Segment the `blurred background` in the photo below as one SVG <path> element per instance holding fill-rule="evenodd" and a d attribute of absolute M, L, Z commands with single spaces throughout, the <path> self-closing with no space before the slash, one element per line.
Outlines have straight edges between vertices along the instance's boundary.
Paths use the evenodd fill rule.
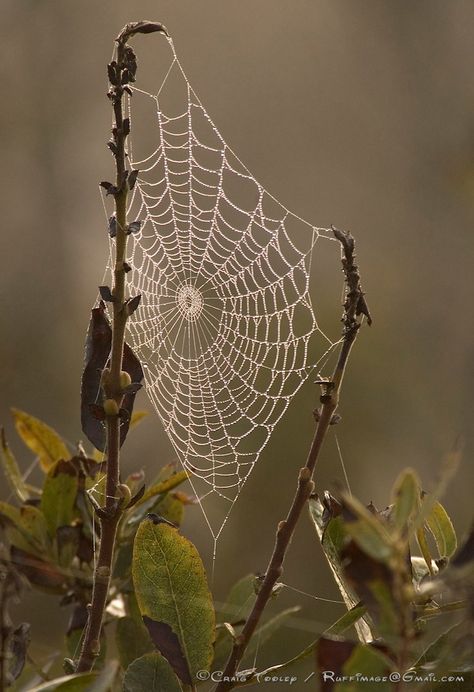
<path fill-rule="evenodd" d="M 359 264 L 375 324 L 362 330 L 351 360 L 340 409 L 344 421 L 336 430 L 353 493 L 381 508 L 388 504 L 390 487 L 402 467 L 416 467 L 427 491 L 433 486 L 441 461 L 461 434 L 466 442 L 463 462 L 444 499 L 460 535 L 469 527 L 472 499 L 472 415 L 474 400 L 473 279 L 474 164 L 473 4 L 469 1 L 418 0 L 409 3 L 381 0 L 279 0 L 123 1 L 2 0 L 0 146 L 3 170 L 0 293 L 0 421 L 25 469 L 32 459 L 14 438 L 8 407 L 15 406 L 44 419 L 73 443 L 80 439 L 79 391 L 85 333 L 109 251 L 98 182 L 112 177 L 113 161 L 106 147 L 111 119 L 105 67 L 111 56 L 114 38 L 128 20 L 161 20 L 169 29 L 188 78 L 226 140 L 264 186 L 294 212 L 316 225 L 349 228 L 357 239 Z M 217 602 L 240 575 L 265 570 L 277 521 L 284 516 L 311 439 L 318 393 L 310 380 L 297 395 L 244 488 L 218 545 L 213 588 Z M 308 521 L 304 516 L 288 556 L 283 582 L 312 596 L 339 598 Z M 152 412 L 127 443 L 123 456 L 125 470 L 144 467 L 150 480 L 159 467 L 175 458 L 159 421 L 143 394 L 137 406 Z M 302 605 L 301 613 L 292 619 L 281 650 L 293 655 L 343 612 L 340 607 L 286 589 L 279 605 Z M 337 251 L 321 256 L 321 274 L 315 273 L 316 305 L 334 339 L 339 333 L 341 275 Z M 55 615 L 52 599 L 28 595 L 22 616 L 32 621 L 39 656 L 51 650 L 53 619 L 60 627 L 67 613 Z M 316 473 L 317 490 L 332 489 L 342 473 L 335 440 L 331 433 Z M 183 531 L 196 543 L 210 569 L 212 565 L 212 540 L 198 508 L 189 508 Z M 134 42 L 139 60 L 153 58 L 149 37 Z M 257 663 L 276 663 L 277 650 Z"/>

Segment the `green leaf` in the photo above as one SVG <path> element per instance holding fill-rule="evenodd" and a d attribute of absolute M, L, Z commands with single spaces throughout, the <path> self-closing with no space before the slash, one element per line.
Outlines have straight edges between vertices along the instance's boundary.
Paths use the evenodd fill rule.
<path fill-rule="evenodd" d="M 432 556 L 426 538 L 425 529 L 426 528 L 422 527 L 416 530 L 416 535 L 417 541 L 429 572 L 432 576 L 434 574 L 432 562 Z"/>
<path fill-rule="evenodd" d="M 42 684 L 30 690 L 30 692 L 89 692 L 91 686 L 97 678 L 97 673 L 83 673 L 81 674 L 76 674 L 63 676 Z"/>
<path fill-rule="evenodd" d="M 278 675 L 283 671 L 293 667 L 302 660 L 313 655 L 319 639 L 316 639 L 302 651 L 295 656 L 283 663 L 272 666 L 255 674 L 244 684 L 238 686 L 244 686 L 254 684 L 256 679 L 262 681 L 266 676 Z M 346 613 L 330 627 L 324 633 L 324 635 L 340 635 L 357 622 L 366 612 L 366 608 L 362 605 L 358 605 L 350 611 Z M 214 670 L 218 667 L 214 661 Z"/>
<path fill-rule="evenodd" d="M 173 527 L 151 515 L 140 526 L 135 537 L 132 572 L 137 601 L 145 623 L 156 646 L 172 665 L 176 673 L 185 684 L 193 684 L 197 671 L 209 668 L 213 655 L 215 616 L 202 561 L 195 547 Z"/>
<path fill-rule="evenodd" d="M 441 503 L 435 502 L 429 514 L 426 519 L 426 524 L 433 536 L 435 540 L 439 554 L 441 558 L 448 558 L 453 555 L 457 547 L 457 537 L 451 521 L 446 511 Z"/>
<path fill-rule="evenodd" d="M 324 504 L 317 498 L 309 500 L 310 515 L 312 519 L 322 547 L 344 602 L 349 612 L 359 603 L 360 599 L 347 583 L 344 577 L 341 561 L 341 554 L 347 539 L 343 521 L 341 516 L 335 517 L 326 522 L 324 516 Z M 362 618 L 356 622 L 355 627 L 359 639 L 363 642 L 367 642 L 373 640 L 370 624 L 366 619 Z"/>
<path fill-rule="evenodd" d="M 157 514 L 176 525 L 180 526 L 184 513 L 184 505 L 181 499 L 168 491 L 185 480 L 187 476 L 181 476 L 177 478 L 178 474 L 174 474 L 171 478 L 153 485 L 149 489 L 145 494 L 129 511 L 129 517 L 127 521 L 127 527 L 135 531 L 136 526 L 148 513 Z"/>
<path fill-rule="evenodd" d="M 0 501 L 0 517 L 7 520 L 5 530 L 10 542 L 18 548 L 26 552 L 41 556 L 44 548 L 43 542 L 36 534 L 31 532 L 28 525 L 24 523 L 22 508 L 15 507 L 6 502 Z"/>
<path fill-rule="evenodd" d="M 392 514 L 395 525 L 398 530 L 406 533 L 409 521 L 416 511 L 419 505 L 420 493 L 420 483 L 417 474 L 411 469 L 404 469 L 395 483 L 393 491 L 393 500 L 394 504 Z"/>
<path fill-rule="evenodd" d="M 17 409 L 12 409 L 16 430 L 24 442 L 38 457 L 42 469 L 46 472 L 60 459 L 68 459 L 70 454 L 65 444 L 59 435 L 50 427 L 38 419 L 24 412 Z"/>
<path fill-rule="evenodd" d="M 158 653 L 149 653 L 134 661 L 127 669 L 123 683 L 123 688 L 124 692 L 181 692 L 182 688 L 176 676 L 167 661 Z"/>
<path fill-rule="evenodd" d="M 184 513 L 184 506 L 182 502 L 171 494 L 167 493 L 164 497 L 151 507 L 150 512 L 159 514 L 159 515 L 177 526 L 180 526 L 182 522 Z"/>
<path fill-rule="evenodd" d="M 230 590 L 225 603 L 221 608 L 216 608 L 219 614 L 217 618 L 219 622 L 234 622 L 245 618 L 255 599 L 255 574 L 249 574 L 237 581 Z"/>
<path fill-rule="evenodd" d="M 361 503 L 355 497 L 344 494 L 344 504 L 354 517 L 349 520 L 345 515 L 344 527 L 347 532 L 365 553 L 376 560 L 381 561 L 388 562 L 393 555 L 393 546 L 391 537 L 379 518 L 374 515 Z"/>
<path fill-rule="evenodd" d="M 214 657 L 213 666 L 215 670 L 223 669 L 229 655 L 233 642 L 231 635 L 228 629 L 221 624 L 225 622 L 232 624 L 243 623 L 248 615 L 255 600 L 255 574 L 249 574 L 237 581 L 231 588 L 224 604 L 220 604 L 216 607 L 218 614 L 217 620 L 220 624 L 217 629 L 217 634 L 214 649 Z"/>
<path fill-rule="evenodd" d="M 188 477 L 187 471 L 180 471 L 175 473 L 170 477 L 151 486 L 147 490 L 143 496 L 135 506 L 137 507 L 143 504 L 151 498 L 168 492 L 185 481 Z"/>
<path fill-rule="evenodd" d="M 97 677 L 97 673 L 81 673 L 76 675 L 64 675 L 60 678 L 46 682 L 42 685 L 33 688 L 30 692 L 58 692 L 86 692 Z"/>
<path fill-rule="evenodd" d="M 412 667 L 417 670 L 433 670 L 440 661 L 447 655 L 453 656 L 453 645 L 455 636 L 465 625 L 464 621 L 451 627 L 443 633 L 433 642 L 428 646 L 416 662 Z"/>
<path fill-rule="evenodd" d="M 367 611 L 366 605 L 358 604 L 348 611 L 327 629 L 324 634 L 332 635 L 334 636 L 342 634 L 364 616 Z"/>
<path fill-rule="evenodd" d="M 61 460 L 50 468 L 44 483 L 40 506 L 45 517 L 49 533 L 52 538 L 56 537 L 56 532 L 59 527 L 70 526 L 76 515 L 75 510 L 75 502 L 78 489 L 78 478 L 76 469 L 66 461 Z"/>
<path fill-rule="evenodd" d="M 24 502 L 30 498 L 29 493 L 26 486 L 16 460 L 7 442 L 4 429 L 1 427 L 0 434 L 0 444 L 1 452 L 0 456 L 4 472 L 13 492 L 20 501 L 20 502 Z"/>
<path fill-rule="evenodd" d="M 94 672 L 68 675 L 47 682 L 40 685 L 28 692 L 110 692 L 113 688 L 118 676 L 119 669 L 116 661 L 110 661 L 104 669 L 99 673 Z"/>
<path fill-rule="evenodd" d="M 44 557 L 51 553 L 51 544 L 48 533 L 48 528 L 46 519 L 40 508 L 32 505 L 25 505 L 20 508 L 21 520 L 22 526 L 35 543 L 39 548 Z"/>
<path fill-rule="evenodd" d="M 91 686 L 89 687 L 87 692 L 110 692 L 115 689 L 117 689 L 117 684 L 120 679 L 120 670 L 118 661 L 111 659 L 99 673 Z"/>
<path fill-rule="evenodd" d="M 118 620 L 116 630 L 116 641 L 120 662 L 123 668 L 127 669 L 134 660 L 139 658 L 145 654 L 153 651 L 154 647 L 147 630 L 143 623 L 136 621 L 133 617 L 126 616 Z"/>
<path fill-rule="evenodd" d="M 374 689 L 380 690 L 380 692 L 393 692 L 393 683 L 389 681 L 384 681 L 380 678 L 386 677 L 392 669 L 393 665 L 387 656 L 373 646 L 366 646 L 358 645 L 352 652 L 342 667 L 342 673 L 346 676 L 360 676 L 369 678 L 369 682 L 350 682 L 339 685 L 337 689 L 341 692 L 358 692 L 362 688 L 373 684 Z"/>

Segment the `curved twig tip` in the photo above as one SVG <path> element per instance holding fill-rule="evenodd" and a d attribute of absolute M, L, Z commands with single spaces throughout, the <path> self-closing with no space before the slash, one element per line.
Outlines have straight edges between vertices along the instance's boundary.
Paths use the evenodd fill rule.
<path fill-rule="evenodd" d="M 131 22 L 125 25 L 125 26 L 115 40 L 118 43 L 124 44 L 137 33 L 147 34 L 149 33 L 160 32 L 164 34 L 169 38 L 169 34 L 165 26 L 161 23 L 144 20 L 141 21 Z"/>

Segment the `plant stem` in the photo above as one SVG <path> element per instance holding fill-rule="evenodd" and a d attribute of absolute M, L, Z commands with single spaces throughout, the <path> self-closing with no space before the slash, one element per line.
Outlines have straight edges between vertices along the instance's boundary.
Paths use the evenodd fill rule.
<path fill-rule="evenodd" d="M 346 288 L 343 319 L 343 340 L 337 363 L 331 380 L 322 382 L 321 408 L 318 414 L 317 426 L 305 466 L 299 472 L 297 489 L 286 519 L 278 524 L 273 553 L 271 558 L 251 612 L 240 634 L 236 638 L 220 682 L 216 688 L 216 692 L 224 692 L 233 688 L 236 684 L 233 680 L 246 649 L 272 594 L 274 586 L 282 573 L 284 560 L 298 521 L 309 497 L 314 490 L 313 473 L 328 430 L 339 402 L 340 391 L 348 359 L 360 325 L 359 316 L 365 315 L 370 325 L 371 319 L 360 284 L 358 268 L 355 263 L 354 240 L 350 234 L 333 228 L 333 232 L 342 245 L 342 264 L 345 277 Z"/>
<path fill-rule="evenodd" d="M 116 237 L 112 293 L 113 316 L 112 321 L 112 341 L 109 372 L 103 379 L 103 397 L 116 403 L 116 410 L 105 408 L 106 426 L 107 473 L 105 505 L 98 516 L 100 524 L 100 544 L 93 582 L 92 600 L 89 609 L 89 615 L 79 660 L 76 668 L 77 672 L 90 671 L 100 651 L 100 637 L 107 601 L 112 571 L 116 533 L 121 514 L 120 474 L 120 409 L 124 395 L 121 377 L 126 325 L 128 317 L 125 292 L 126 280 L 127 218 L 128 173 L 126 165 L 126 143 L 130 122 L 124 118 L 123 102 L 129 81 L 134 81 L 136 66 L 135 56 L 126 41 L 136 33 L 167 32 L 162 25 L 148 22 L 137 22 L 126 25 L 117 38 L 117 60 L 109 64 L 109 79 L 111 84 L 108 95 L 112 103 L 114 118 L 110 147 L 114 155 L 116 167 L 116 181 L 113 193 L 115 202 Z"/>

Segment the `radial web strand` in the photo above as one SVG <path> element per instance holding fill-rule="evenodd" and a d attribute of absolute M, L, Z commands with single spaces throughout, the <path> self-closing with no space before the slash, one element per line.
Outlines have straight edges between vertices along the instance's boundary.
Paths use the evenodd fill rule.
<path fill-rule="evenodd" d="M 142 220 L 141 228 L 129 237 L 129 293 L 142 295 L 141 304 L 129 321 L 128 339 L 145 368 L 147 392 L 202 505 L 215 540 L 276 425 L 310 372 L 328 356 L 335 344 L 319 329 L 309 292 L 311 262 L 319 241 L 333 238 L 329 230 L 313 226 L 291 212 L 264 189 L 226 143 L 190 85 L 170 40 L 171 58 L 154 94 L 134 87 L 128 106 L 132 132 L 129 151 L 130 167 L 140 170 L 128 208 L 128 218 Z"/>

